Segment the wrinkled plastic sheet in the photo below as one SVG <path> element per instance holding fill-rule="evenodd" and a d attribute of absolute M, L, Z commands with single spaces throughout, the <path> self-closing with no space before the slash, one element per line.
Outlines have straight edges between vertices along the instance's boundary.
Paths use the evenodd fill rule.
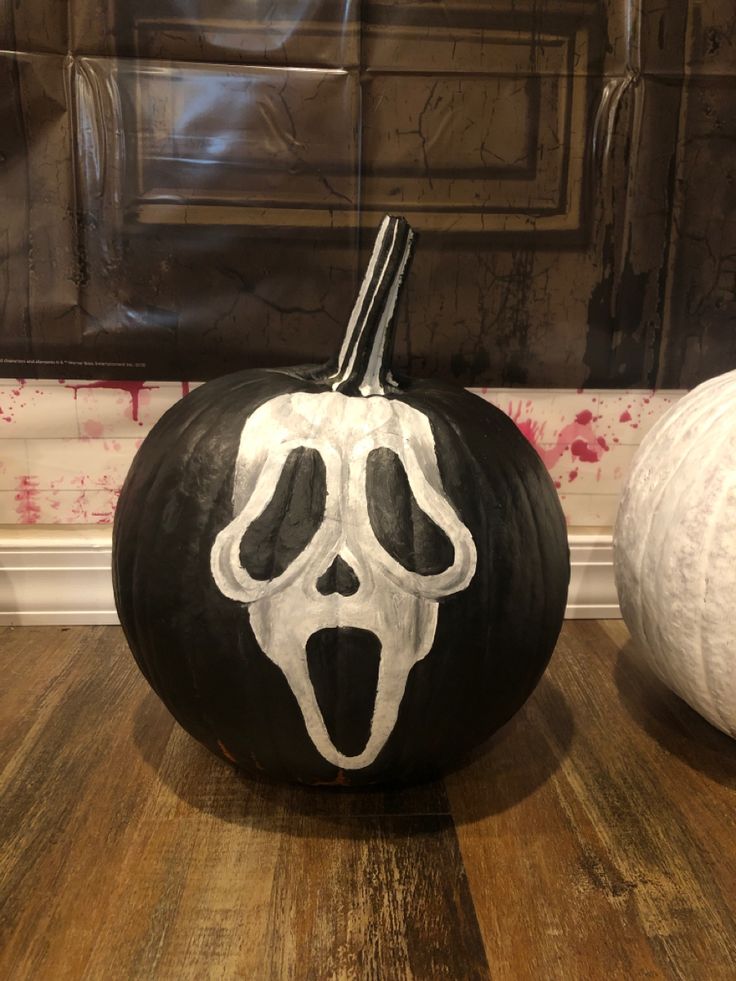
<path fill-rule="evenodd" d="M 411 371 L 475 385 L 685 387 L 736 364 L 736 81 L 736 36 L 731 4 L 701 3 L 472 2 L 299 0 L 224 4 L 208 0 L 137 3 L 73 0 L 68 5 L 2 0 L 0 10 L 0 374 L 51 377 L 203 378 L 242 366 L 312 362 L 330 357 L 339 341 L 374 230 L 385 212 L 405 214 L 420 234 L 400 316 L 396 361 Z"/>

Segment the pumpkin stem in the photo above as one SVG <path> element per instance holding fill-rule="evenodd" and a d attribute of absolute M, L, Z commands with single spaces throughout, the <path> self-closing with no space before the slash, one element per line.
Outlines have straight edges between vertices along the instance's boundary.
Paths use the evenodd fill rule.
<path fill-rule="evenodd" d="M 381 224 L 366 272 L 350 318 L 335 369 L 326 379 L 333 389 L 347 395 L 382 395 L 399 388 L 389 372 L 393 345 L 393 316 L 403 277 L 411 251 L 414 233 L 405 218 L 387 215 Z"/>

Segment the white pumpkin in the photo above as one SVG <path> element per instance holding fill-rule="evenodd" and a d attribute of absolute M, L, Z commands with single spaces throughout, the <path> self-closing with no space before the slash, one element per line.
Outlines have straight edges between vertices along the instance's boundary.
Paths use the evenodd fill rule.
<path fill-rule="evenodd" d="M 635 649 L 666 685 L 718 728 L 736 738 L 736 370 L 704 383 L 684 397 L 646 436 L 636 454 L 618 513 L 614 537 L 614 563 L 621 610 L 635 643 Z"/>

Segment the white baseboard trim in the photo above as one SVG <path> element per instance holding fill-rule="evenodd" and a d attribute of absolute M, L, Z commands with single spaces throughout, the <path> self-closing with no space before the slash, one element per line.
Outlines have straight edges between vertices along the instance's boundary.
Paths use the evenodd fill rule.
<path fill-rule="evenodd" d="M 114 604 L 111 579 L 111 530 L 109 526 L 79 526 L 11 527 L 0 528 L 0 624 L 16 625 L 85 624 L 113 624 L 118 622 Z M 571 579 L 566 617 L 572 619 L 620 617 L 613 572 L 611 532 L 576 532 L 570 533 L 571 563 Z"/>
<path fill-rule="evenodd" d="M 0 528 L 0 624 L 44 625 L 49 624 L 113 624 L 118 622 L 112 591 L 111 572 L 111 528 L 107 526 L 9 527 Z"/>
<path fill-rule="evenodd" d="M 571 575 L 566 612 L 566 619 L 616 619 L 621 617 L 614 577 L 612 535 L 611 531 L 577 532 L 573 528 L 569 535 Z"/>

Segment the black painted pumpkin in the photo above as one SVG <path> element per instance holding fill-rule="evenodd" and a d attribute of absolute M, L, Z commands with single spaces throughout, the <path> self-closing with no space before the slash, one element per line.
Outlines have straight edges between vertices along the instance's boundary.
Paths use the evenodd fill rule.
<path fill-rule="evenodd" d="M 448 768 L 510 718 L 532 691 L 547 663 L 561 627 L 569 574 L 566 528 L 556 492 L 538 456 L 505 414 L 473 395 L 445 384 L 394 378 L 389 368 L 393 313 L 413 238 L 404 219 L 384 219 L 338 358 L 329 366 L 240 372 L 209 382 L 172 407 L 156 425 L 138 452 L 121 494 L 114 526 L 114 585 L 120 618 L 139 667 L 181 725 L 216 753 L 250 770 L 310 783 L 362 784 L 415 780 Z"/>

